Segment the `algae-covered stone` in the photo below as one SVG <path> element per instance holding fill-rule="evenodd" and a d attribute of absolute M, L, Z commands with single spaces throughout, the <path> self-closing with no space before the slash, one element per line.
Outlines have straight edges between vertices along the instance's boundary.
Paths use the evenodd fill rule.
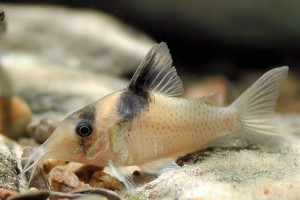
<path fill-rule="evenodd" d="M 12 158 L 12 156 L 16 156 L 16 153 L 20 151 L 21 149 L 19 145 L 8 138 L 0 134 L 0 188 L 2 188 L 10 190 L 19 191 L 19 180 L 17 176 L 19 172 L 18 166 L 16 161 Z"/>

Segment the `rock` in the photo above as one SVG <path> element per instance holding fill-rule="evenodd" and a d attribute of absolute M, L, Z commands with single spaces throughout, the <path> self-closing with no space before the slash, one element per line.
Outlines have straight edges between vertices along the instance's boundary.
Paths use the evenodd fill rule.
<path fill-rule="evenodd" d="M 0 132 L 4 133 L 7 136 L 13 139 L 17 139 L 21 137 L 26 135 L 26 128 L 29 123 L 31 119 L 32 114 L 31 110 L 29 106 L 23 99 L 16 97 L 0 97 Z"/>
<path fill-rule="evenodd" d="M 50 171 L 49 178 L 51 181 L 51 190 L 63 192 L 77 191 L 78 190 L 94 187 L 97 188 L 103 188 L 108 189 L 115 190 L 119 189 L 123 187 L 122 183 L 115 178 L 101 171 L 105 168 L 94 166 L 81 164 L 79 163 L 71 162 L 64 166 L 57 166 Z"/>
<path fill-rule="evenodd" d="M 21 151 L 21 147 L 15 142 L 4 136 L 0 134 L 0 184 L 1 188 L 15 191 L 19 191 L 19 181 L 17 177 L 19 171 L 17 162 L 13 159 L 12 160 L 12 156 L 14 156 L 18 155 Z"/>
<path fill-rule="evenodd" d="M 35 55 L 53 60 L 60 63 L 65 66 L 88 69 L 104 72 L 108 72 L 116 74 L 126 74 L 134 72 L 141 59 L 145 56 L 154 41 L 145 35 L 130 27 L 122 23 L 115 18 L 107 14 L 90 10 L 73 10 L 61 7 L 47 6 L 29 6 L 0 4 L 7 16 L 7 21 L 8 29 L 1 42 L 0 52 L 30 52 Z"/>
<path fill-rule="evenodd" d="M 45 189 L 49 189 L 47 180 L 46 180 L 42 171 L 40 167 L 41 166 L 38 166 L 35 171 L 32 179 L 29 183 L 29 188 L 34 187 L 40 190 Z M 28 157 L 32 151 L 33 148 L 29 146 L 24 148 L 22 157 Z M 28 181 L 29 181 L 32 173 L 32 169 L 30 170 L 29 170 L 25 173 Z M 23 167 L 27 164 L 27 160 L 23 160 L 22 163 L 22 167 Z"/>
<path fill-rule="evenodd" d="M 299 160 L 295 161 L 296 155 L 290 155 L 266 153 L 259 150 L 249 150 L 221 149 L 217 150 L 213 149 L 208 151 L 208 156 L 198 158 L 198 161 L 194 160 L 191 162 L 185 162 L 184 167 L 178 170 L 174 170 L 163 174 L 155 180 L 142 187 L 135 189 L 141 198 L 158 199 L 168 198 L 191 199 L 254 199 L 262 199 L 265 189 L 271 188 L 275 185 L 282 185 L 279 196 L 275 189 L 267 195 L 269 199 L 279 199 L 282 197 L 289 199 L 300 196 L 299 191 L 300 185 L 298 181 L 299 177 Z M 293 188 L 289 187 L 293 184 Z M 198 156 L 196 153 L 194 156 Z"/>
<path fill-rule="evenodd" d="M 123 184 L 114 177 L 110 176 L 110 175 L 105 173 L 102 171 L 97 171 L 95 172 L 94 172 L 92 177 L 89 183 L 90 186 L 98 188 L 102 188 L 114 190 L 118 190 L 122 188 L 123 188 Z"/>
<path fill-rule="evenodd" d="M 101 171 L 105 168 L 103 167 L 102 167 L 90 165 L 80 164 L 82 163 L 69 162 L 66 167 L 68 167 L 79 179 L 81 181 L 85 183 L 89 183 L 91 179 L 94 172 L 99 171 Z"/>
<path fill-rule="evenodd" d="M 61 165 L 63 166 L 67 164 L 67 161 L 58 160 L 54 159 L 47 159 L 47 160 L 43 162 L 42 167 L 43 172 L 48 175 L 49 174 L 51 170 L 57 166 Z"/>
<path fill-rule="evenodd" d="M 65 115 L 59 112 L 45 112 L 47 113 L 35 114 L 31 122 L 28 124 L 27 129 L 27 133 L 28 133 L 30 137 L 34 138 L 37 142 L 41 143 L 45 142 L 48 138 L 53 132 L 59 123 L 63 118 L 64 116 Z"/>
<path fill-rule="evenodd" d="M 51 186 L 51 190 L 56 191 L 64 192 L 68 192 L 85 189 L 90 188 L 90 186 L 89 185 L 82 182 L 81 182 L 75 174 L 71 172 L 71 170 L 64 166 L 58 166 L 51 170 L 49 175 L 50 177 Z"/>

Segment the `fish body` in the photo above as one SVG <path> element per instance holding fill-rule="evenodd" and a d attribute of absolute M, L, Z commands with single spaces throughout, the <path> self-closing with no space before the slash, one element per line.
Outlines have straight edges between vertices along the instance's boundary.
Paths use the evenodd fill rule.
<path fill-rule="evenodd" d="M 147 105 L 128 123 L 124 123 L 120 124 L 120 128 L 123 135 L 125 144 L 128 148 L 130 155 L 124 165 L 130 165 L 141 164 L 159 158 L 171 158 L 198 150 L 204 147 L 209 142 L 217 137 L 233 131 L 235 118 L 234 111 L 229 108 L 223 108 L 214 106 L 207 103 L 201 99 L 188 99 L 172 97 L 167 97 L 160 94 L 150 94 L 149 101 Z"/>
<path fill-rule="evenodd" d="M 231 133 L 249 141 L 254 142 L 262 147 L 277 148 L 290 143 L 286 138 L 276 134 L 276 126 L 273 120 L 274 110 L 281 85 L 287 75 L 288 67 L 275 68 L 265 74 L 228 107 L 220 107 L 217 103 L 215 93 L 196 99 L 187 99 L 178 97 L 183 93 L 182 83 L 173 66 L 171 57 L 166 44 L 162 43 L 153 47 L 142 62 L 127 87 L 103 98 L 77 111 L 66 118 L 61 123 L 45 143 L 33 151 L 22 173 L 37 166 L 41 162 L 48 158 L 53 158 L 101 166 L 108 166 L 119 180 L 125 184 L 126 188 L 132 191 L 133 183 L 131 176 L 126 170 L 125 166 L 138 165 L 142 171 L 154 174 L 159 174 L 167 170 L 179 168 L 173 159 L 178 156 L 204 148 L 211 141 L 220 136 Z"/>

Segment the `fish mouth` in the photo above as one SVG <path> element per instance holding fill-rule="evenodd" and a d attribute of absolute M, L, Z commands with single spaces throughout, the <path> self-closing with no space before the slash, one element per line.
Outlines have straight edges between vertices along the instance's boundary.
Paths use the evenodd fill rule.
<path fill-rule="evenodd" d="M 22 162 L 23 167 L 21 172 L 18 176 L 18 178 L 21 178 L 25 173 L 30 172 L 30 177 L 28 181 L 28 187 L 32 180 L 38 167 L 43 162 L 47 159 L 51 158 L 55 158 L 63 154 L 63 152 L 53 151 L 46 148 L 44 147 L 46 146 L 42 145 L 41 146 L 28 149 L 24 150 L 24 154 L 28 153 L 30 155 L 20 158 L 12 158 L 16 160 L 21 160 Z M 31 173 L 30 171 L 31 169 Z"/>

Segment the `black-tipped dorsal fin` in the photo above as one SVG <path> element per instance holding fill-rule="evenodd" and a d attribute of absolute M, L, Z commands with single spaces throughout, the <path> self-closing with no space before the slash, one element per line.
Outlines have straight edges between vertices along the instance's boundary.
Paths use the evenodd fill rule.
<path fill-rule="evenodd" d="M 144 59 L 133 76 L 129 85 L 128 88 L 132 91 L 137 94 L 143 94 L 149 92 L 155 92 L 164 94 L 168 96 L 180 96 L 183 92 L 183 87 L 182 82 L 177 73 L 175 67 L 172 66 L 172 59 L 167 46 L 166 43 L 161 43 L 153 46 Z"/>

